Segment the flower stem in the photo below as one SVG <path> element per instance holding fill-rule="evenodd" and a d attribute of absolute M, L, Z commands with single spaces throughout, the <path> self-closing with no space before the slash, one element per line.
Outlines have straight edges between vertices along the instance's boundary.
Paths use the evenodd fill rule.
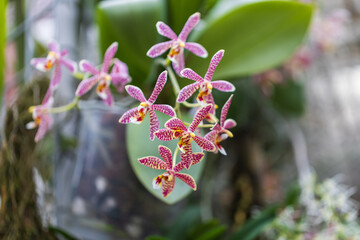
<path fill-rule="evenodd" d="M 66 105 L 58 107 L 52 108 L 48 108 L 46 109 L 47 113 L 51 113 L 51 114 L 55 113 L 59 113 L 71 110 L 72 109 L 76 106 L 77 106 L 77 105 L 79 98 L 80 97 L 75 97 L 73 101 Z"/>
<path fill-rule="evenodd" d="M 177 145 L 176 148 L 174 152 L 172 166 L 175 167 L 176 163 L 176 159 L 179 149 L 179 148 Z"/>
<path fill-rule="evenodd" d="M 85 74 L 81 72 L 78 72 L 78 71 L 74 73 L 73 76 L 75 78 L 80 80 L 84 79 L 84 78 L 86 74 Z"/>
<path fill-rule="evenodd" d="M 190 103 L 186 101 L 185 101 L 181 103 L 183 104 L 183 105 L 190 108 L 196 107 L 200 107 L 202 105 L 198 103 Z"/>
<path fill-rule="evenodd" d="M 173 86 L 174 91 L 175 95 L 178 95 L 179 91 L 180 93 L 180 88 L 175 75 L 170 65 L 170 60 L 168 60 L 168 57 L 165 61 L 164 66 L 167 71 L 168 71 L 169 75 L 169 77 Z"/>

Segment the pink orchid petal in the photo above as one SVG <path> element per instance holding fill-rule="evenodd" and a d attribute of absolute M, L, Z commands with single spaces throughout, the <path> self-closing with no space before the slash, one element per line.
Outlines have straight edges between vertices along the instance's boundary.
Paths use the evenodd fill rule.
<path fill-rule="evenodd" d="M 161 146 L 161 144 L 158 148 L 159 153 L 161 157 L 162 157 L 165 162 L 167 166 L 166 170 L 167 169 L 172 169 L 172 153 L 170 149 L 164 146 Z"/>
<path fill-rule="evenodd" d="M 187 128 L 186 127 L 180 119 L 176 118 L 173 118 L 169 120 L 165 123 L 165 127 L 172 130 L 178 130 L 187 131 Z"/>
<path fill-rule="evenodd" d="M 45 95 L 41 105 L 46 105 L 46 106 L 52 102 L 51 100 L 52 96 L 52 91 L 50 87 L 49 87 Z"/>
<path fill-rule="evenodd" d="M 220 125 L 218 124 L 220 123 L 215 123 L 215 124 L 211 129 L 211 130 L 216 131 L 221 131 L 222 129 Z"/>
<path fill-rule="evenodd" d="M 55 41 L 51 41 L 53 42 L 50 42 L 48 46 L 49 50 L 55 52 L 55 53 L 59 53 L 60 52 L 60 48 L 59 44 Z"/>
<path fill-rule="evenodd" d="M 127 75 L 129 74 L 128 68 L 126 64 L 118 59 L 115 59 L 114 61 L 114 65 L 111 72 L 112 74 L 119 73 Z"/>
<path fill-rule="evenodd" d="M 113 101 L 113 96 L 112 96 L 110 88 L 106 87 L 108 88 L 106 88 L 103 90 L 105 98 L 103 98 L 99 95 L 102 99 L 108 106 L 112 106 L 114 99 Z"/>
<path fill-rule="evenodd" d="M 79 64 L 80 66 L 80 71 L 85 72 L 92 73 L 90 74 L 97 75 L 101 73 L 88 61 L 86 60 L 81 60 Z"/>
<path fill-rule="evenodd" d="M 57 88 L 61 80 L 62 73 L 61 72 L 61 68 L 59 64 L 56 64 L 55 67 L 55 69 L 52 77 L 50 83 L 50 87 L 52 90 L 52 91 Z"/>
<path fill-rule="evenodd" d="M 205 151 L 214 151 L 215 149 L 216 148 L 214 144 L 208 140 L 202 137 L 196 136 L 192 139 L 200 146 L 198 147 L 200 147 Z"/>
<path fill-rule="evenodd" d="M 150 122 L 150 140 L 153 141 L 155 137 L 154 133 L 159 130 L 159 121 L 154 111 L 151 108 L 147 111 L 149 112 Z"/>
<path fill-rule="evenodd" d="M 60 59 L 60 63 L 64 65 L 67 68 L 73 73 L 75 73 L 77 69 L 77 63 L 71 60 L 65 59 Z"/>
<path fill-rule="evenodd" d="M 166 170 L 167 168 L 167 167 L 166 163 L 162 160 L 156 157 L 151 156 L 147 156 L 149 157 L 146 157 L 138 159 L 139 162 L 144 165 L 153 169 L 162 169 Z"/>
<path fill-rule="evenodd" d="M 186 42 L 185 45 L 185 49 L 189 50 L 190 51 L 196 55 L 200 57 L 205 58 L 208 56 L 208 53 L 205 48 L 201 45 L 197 43 L 190 42 Z"/>
<path fill-rule="evenodd" d="M 174 175 L 177 177 L 189 186 L 195 191 L 197 188 L 195 180 L 190 175 L 182 173 L 175 173 Z"/>
<path fill-rule="evenodd" d="M 177 102 L 181 103 L 183 102 L 192 96 L 197 89 L 199 89 L 200 85 L 201 84 L 197 82 L 186 86 L 182 89 L 180 91 L 178 95 Z"/>
<path fill-rule="evenodd" d="M 214 81 L 211 83 L 213 87 L 214 88 L 224 92 L 231 92 L 235 91 L 235 86 L 229 82 L 228 81 L 218 80 L 219 81 Z"/>
<path fill-rule="evenodd" d="M 217 148 L 220 153 L 226 156 L 227 154 L 224 148 L 219 144 L 218 144 Z"/>
<path fill-rule="evenodd" d="M 164 198 L 165 198 L 173 191 L 175 184 L 175 180 L 174 175 L 171 181 L 163 180 L 162 183 L 162 193 Z"/>
<path fill-rule="evenodd" d="M 146 102 L 146 99 L 141 89 L 135 86 L 131 85 L 127 85 L 125 88 L 125 89 L 128 93 L 131 96 L 141 102 Z"/>
<path fill-rule="evenodd" d="M 172 46 L 173 40 L 169 41 L 168 41 L 156 44 L 150 48 L 146 54 L 148 56 L 152 58 L 154 58 L 162 54 L 166 51 Z"/>
<path fill-rule="evenodd" d="M 37 142 L 42 139 L 50 128 L 53 120 L 52 120 L 51 116 L 47 114 L 43 114 L 41 118 L 41 122 L 39 126 L 38 130 L 35 136 L 35 142 Z"/>
<path fill-rule="evenodd" d="M 120 74 L 110 74 L 110 75 L 112 79 L 112 83 L 116 88 L 118 92 L 123 92 L 125 88 L 125 85 L 131 81 L 131 78 L 128 76 L 127 76 Z"/>
<path fill-rule="evenodd" d="M 209 104 L 213 106 L 211 108 L 209 114 L 215 115 L 215 102 L 212 94 L 209 94 L 205 96 L 204 95 L 203 100 L 206 105 Z"/>
<path fill-rule="evenodd" d="M 215 143 L 215 141 L 218 136 L 219 132 L 215 130 L 213 130 L 211 131 L 204 136 L 204 138 L 208 140 L 213 143 Z"/>
<path fill-rule="evenodd" d="M 181 161 L 177 164 L 176 164 L 174 168 L 173 167 L 174 172 L 178 172 L 184 169 L 185 168 L 182 161 Z"/>
<path fill-rule="evenodd" d="M 163 104 L 155 104 L 151 106 L 152 109 L 163 113 L 169 116 L 174 117 L 176 116 L 176 114 L 174 110 L 171 106 Z"/>
<path fill-rule="evenodd" d="M 192 165 L 194 165 L 198 163 L 202 160 L 205 155 L 204 153 L 194 153 L 193 156 L 193 160 Z"/>
<path fill-rule="evenodd" d="M 138 108 L 136 107 L 134 108 L 133 108 L 125 112 L 119 120 L 120 123 L 127 124 L 132 122 L 132 118 L 137 117 L 138 115 Z"/>
<path fill-rule="evenodd" d="M 221 111 L 220 126 L 223 127 L 228 113 L 228 111 L 230 107 L 233 97 L 233 96 L 232 94 L 224 105 Z"/>
<path fill-rule="evenodd" d="M 180 40 L 185 42 L 188 36 L 192 29 L 196 26 L 200 19 L 200 13 L 198 12 L 193 14 L 188 18 L 188 19 L 183 28 L 178 37 Z"/>
<path fill-rule="evenodd" d="M 161 129 L 157 131 L 154 134 L 159 140 L 164 141 L 170 141 L 175 139 L 174 135 L 172 130 L 168 129 Z"/>
<path fill-rule="evenodd" d="M 31 58 L 30 64 L 34 66 L 37 69 L 43 72 L 49 71 L 50 70 L 45 67 L 47 60 L 47 58 L 33 58 L 32 60 Z"/>
<path fill-rule="evenodd" d="M 158 96 L 162 90 L 167 80 L 167 72 L 165 69 L 159 76 L 157 80 L 156 84 L 152 93 L 149 99 L 148 100 L 149 103 L 153 104 L 156 100 Z"/>
<path fill-rule="evenodd" d="M 158 33 L 170 39 L 175 40 L 177 39 L 177 36 L 170 27 L 166 24 L 160 21 L 158 22 L 157 22 L 156 26 Z"/>
<path fill-rule="evenodd" d="M 96 76 L 91 77 L 87 79 L 82 80 L 78 86 L 75 94 L 77 95 L 75 96 L 81 96 L 87 93 L 98 81 L 98 76 L 94 75 Z"/>
<path fill-rule="evenodd" d="M 215 70 L 218 65 L 220 62 L 224 54 L 224 50 L 219 50 L 212 58 L 208 69 L 204 79 L 208 81 L 211 81 Z"/>
<path fill-rule="evenodd" d="M 203 119 L 207 116 L 210 111 L 212 107 L 213 106 L 209 104 L 204 107 L 203 106 L 200 110 L 199 109 L 195 115 L 193 120 L 188 129 L 189 131 L 194 132 L 197 127 Z"/>
<path fill-rule="evenodd" d="M 228 129 L 230 129 L 236 126 L 237 124 L 235 120 L 231 119 L 227 119 L 227 121 L 226 119 L 223 125 L 223 128 Z"/>
<path fill-rule="evenodd" d="M 67 55 L 68 55 L 69 51 L 68 53 L 68 50 L 64 49 L 65 50 L 61 51 L 60 56 L 63 57 Z"/>
<path fill-rule="evenodd" d="M 196 72 L 189 68 L 186 68 L 182 70 L 180 74 L 181 74 L 181 76 L 186 78 L 189 79 L 199 82 L 203 82 L 204 80 L 201 76 L 196 73 Z"/>
<path fill-rule="evenodd" d="M 189 169 L 192 164 L 193 160 L 193 157 L 192 148 L 191 144 L 186 144 L 182 146 L 183 151 L 180 152 L 181 160 L 182 163 L 185 168 Z"/>
<path fill-rule="evenodd" d="M 181 76 L 180 73 L 184 68 L 185 67 L 184 56 L 183 52 L 180 53 L 174 57 L 175 61 L 172 61 L 172 65 L 175 72 L 180 76 Z"/>
<path fill-rule="evenodd" d="M 107 73 L 108 73 L 111 63 L 111 62 L 115 55 L 118 48 L 118 44 L 117 42 L 113 42 L 106 51 L 104 57 L 103 65 L 102 66 L 101 71 Z"/>

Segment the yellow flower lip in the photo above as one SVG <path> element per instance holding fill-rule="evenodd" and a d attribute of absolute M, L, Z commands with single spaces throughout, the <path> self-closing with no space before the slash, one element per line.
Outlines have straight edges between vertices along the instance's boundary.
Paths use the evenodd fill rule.
<path fill-rule="evenodd" d="M 196 135 L 192 132 L 190 132 L 190 135 L 193 139 L 195 136 Z"/>
<path fill-rule="evenodd" d="M 181 41 L 180 43 L 179 41 L 179 46 L 183 48 L 185 47 L 185 43 Z"/>
<path fill-rule="evenodd" d="M 28 110 L 30 113 L 33 113 L 34 109 L 35 111 L 35 106 L 30 106 Z"/>
<path fill-rule="evenodd" d="M 146 102 L 142 102 L 141 101 L 140 106 L 144 107 L 148 107 L 149 104 Z"/>
<path fill-rule="evenodd" d="M 213 88 L 211 83 L 207 83 L 207 88 L 211 90 Z"/>
<path fill-rule="evenodd" d="M 224 131 L 231 139 L 233 136 L 232 132 L 231 132 L 228 130 L 224 130 Z"/>

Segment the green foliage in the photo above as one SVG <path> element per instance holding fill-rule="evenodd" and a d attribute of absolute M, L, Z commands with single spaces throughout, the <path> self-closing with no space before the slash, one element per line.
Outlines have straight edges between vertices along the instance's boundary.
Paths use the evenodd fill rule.
<path fill-rule="evenodd" d="M 152 59 L 146 56 L 146 52 L 156 43 L 159 38 L 155 25 L 157 21 L 162 20 L 162 13 L 163 5 L 161 0 L 129 0 L 127 1 L 104 1 L 99 4 L 97 8 L 97 21 L 99 29 L 100 45 L 101 54 L 103 55 L 108 47 L 116 40 L 119 44 L 118 51 L 116 57 L 128 64 L 130 76 L 132 77 L 132 84 L 139 86 L 145 81 L 151 69 Z"/>
<path fill-rule="evenodd" d="M 203 29 L 197 32 L 196 36 L 190 40 L 200 42 L 208 51 L 210 56 L 220 49 L 225 49 L 225 55 L 217 70 L 214 75 L 215 79 L 229 78 L 253 74 L 271 68 L 280 64 L 285 60 L 290 57 L 297 47 L 302 41 L 307 31 L 313 11 L 312 5 L 286 1 L 261 1 L 242 5 L 243 1 L 227 1 L 226 5 L 219 3 L 209 14 L 205 19 L 206 23 Z M 204 74 L 210 62 L 189 54 L 189 60 L 187 66 L 191 67 L 201 75 Z"/>
<path fill-rule="evenodd" d="M 299 116 L 303 114 L 305 110 L 305 92 L 303 83 L 292 81 L 294 80 L 289 80 L 282 84 L 278 84 L 274 85 L 274 91 L 271 100 L 275 108 L 281 113 L 287 116 Z"/>
<path fill-rule="evenodd" d="M 6 0 L 0 0 L 0 104 L 2 103 L 3 87 L 4 77 L 5 71 L 4 73 L 5 67 L 5 57 L 6 37 Z"/>
<path fill-rule="evenodd" d="M 180 180 L 176 179 L 175 187 L 172 193 L 167 198 L 163 198 L 161 190 L 153 189 L 152 184 L 153 179 L 164 172 L 164 170 L 155 170 L 140 164 L 137 159 L 147 156 L 154 156 L 161 158 L 158 152 L 158 146 L 162 145 L 170 148 L 173 154 L 176 148 L 178 140 L 169 141 L 167 142 L 158 140 L 157 137 L 154 141 L 150 141 L 149 136 L 149 117 L 148 114 L 140 125 L 131 124 L 127 126 L 126 141 L 130 163 L 136 175 L 145 188 L 155 196 L 166 203 L 171 204 L 175 203 L 184 198 L 193 191 L 190 187 Z M 202 161 L 188 170 L 184 169 L 182 173 L 190 174 L 197 183 L 202 173 L 203 168 L 204 158 Z M 161 113 L 156 113 L 160 123 L 160 128 L 164 128 L 164 124 L 170 117 L 167 116 Z M 194 143 L 192 143 L 193 148 L 193 152 L 202 152 L 201 148 Z M 180 160 L 180 156 L 178 153 L 177 159 L 178 163 Z"/>

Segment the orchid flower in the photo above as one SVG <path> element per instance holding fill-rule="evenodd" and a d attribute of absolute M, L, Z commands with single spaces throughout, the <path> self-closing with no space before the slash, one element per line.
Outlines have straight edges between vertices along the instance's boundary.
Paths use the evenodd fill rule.
<path fill-rule="evenodd" d="M 167 80 L 167 71 L 163 71 L 158 77 L 157 82 L 153 91 L 149 99 L 146 99 L 143 93 L 140 88 L 128 84 L 125 88 L 129 95 L 141 102 L 139 106 L 131 109 L 124 113 L 122 117 L 120 118 L 119 122 L 125 124 L 131 123 L 140 124 L 143 120 L 148 112 L 150 117 L 150 140 L 154 140 L 154 134 L 159 128 L 159 122 L 154 110 L 161 112 L 169 116 L 173 117 L 177 116 L 174 110 L 171 106 L 163 104 L 154 104 L 158 96 L 162 90 Z"/>
<path fill-rule="evenodd" d="M 231 119 L 226 119 L 229 108 L 232 101 L 233 95 L 230 96 L 230 97 L 224 105 L 221 112 L 220 122 L 220 126 L 217 122 L 215 125 L 208 134 L 206 134 L 204 138 L 210 141 L 215 144 L 216 148 L 215 152 L 216 154 L 219 150 L 223 155 L 227 155 L 225 150 L 220 144 L 220 142 L 228 138 L 229 137 L 233 137 L 233 134 L 227 129 L 230 129 L 236 126 L 236 124 L 235 120 Z"/>
<path fill-rule="evenodd" d="M 166 172 L 157 176 L 153 181 L 153 189 L 160 189 L 162 186 L 162 193 L 165 198 L 173 191 L 175 184 L 175 177 L 176 177 L 183 181 L 195 191 L 197 187 L 196 188 L 196 183 L 194 179 L 190 175 L 179 172 L 185 168 L 181 162 L 175 165 L 172 160 L 172 153 L 170 149 L 164 146 L 159 145 L 158 149 L 159 153 L 163 160 L 156 157 L 151 156 L 138 159 L 139 162 L 144 165 L 153 169 L 159 169 L 166 170 Z M 200 162 L 204 156 L 204 153 L 193 153 L 193 164 Z"/>
<path fill-rule="evenodd" d="M 184 61 L 184 48 L 192 52 L 196 55 L 205 58 L 209 55 L 206 50 L 201 44 L 190 42 L 186 42 L 187 37 L 191 31 L 198 23 L 200 19 L 200 13 L 197 12 L 189 17 L 178 37 L 170 27 L 161 21 L 157 22 L 156 27 L 159 34 L 168 38 L 172 40 L 160 43 L 159 43 L 151 47 L 147 53 L 147 56 L 153 58 L 158 56 L 162 54 L 170 48 L 168 56 L 176 73 L 179 75 L 181 70 L 184 69 L 185 64 Z"/>
<path fill-rule="evenodd" d="M 193 95 L 194 92 L 198 89 L 200 89 L 197 99 L 198 102 L 203 105 L 208 104 L 212 104 L 213 106 L 211 109 L 210 114 L 214 115 L 215 111 L 215 104 L 214 99 L 212 95 L 212 89 L 214 88 L 224 92 L 231 92 L 235 91 L 235 86 L 232 84 L 224 80 L 212 81 L 212 78 L 215 70 L 222 58 L 225 50 L 219 50 L 212 58 L 208 69 L 206 73 L 204 78 L 203 78 L 190 68 L 186 68 L 181 71 L 181 75 L 184 77 L 195 81 L 195 83 L 189 85 L 180 90 L 177 100 L 179 103 L 183 102 Z"/>
<path fill-rule="evenodd" d="M 194 132 L 200 123 L 211 110 L 212 106 L 210 104 L 200 109 L 196 114 L 194 118 L 188 129 L 186 127 L 181 120 L 177 118 L 173 118 L 167 121 L 165 124 L 166 129 L 161 129 L 155 132 L 155 136 L 162 141 L 168 141 L 173 140 L 179 138 L 178 146 L 181 152 L 181 161 L 188 170 L 193 163 L 193 158 L 191 142 L 194 140 L 204 151 L 215 151 L 215 145 L 208 140 L 202 137 L 196 136 Z"/>
<path fill-rule="evenodd" d="M 113 103 L 113 97 L 109 87 L 112 82 L 120 91 L 126 83 L 130 81 L 127 67 L 124 63 L 117 59 L 113 60 L 118 47 L 118 43 L 114 41 L 106 51 L 104 57 L 104 61 L 102 67 L 100 71 L 96 69 L 93 65 L 86 60 L 81 60 L 80 65 L 81 71 L 89 73 L 93 75 L 92 77 L 82 80 L 77 88 L 76 92 L 76 96 L 81 96 L 88 92 L 97 83 L 97 87 L 96 91 L 98 95 L 107 105 L 111 106 Z M 112 61 L 114 61 L 114 66 L 110 74 L 108 72 L 111 65 Z"/>
<path fill-rule="evenodd" d="M 60 48 L 58 44 L 54 41 L 48 45 L 49 50 L 50 50 L 47 57 L 45 58 L 34 58 L 31 60 L 31 64 L 35 66 L 38 70 L 45 72 L 49 71 L 50 70 L 55 66 L 54 74 L 53 75 L 50 82 L 50 89 L 53 91 L 59 85 L 61 78 L 62 73 L 61 71 L 61 67 L 62 65 L 67 68 L 73 73 L 75 73 L 77 68 L 77 64 L 74 61 L 70 60 L 64 58 L 68 54 L 67 50 L 60 51 Z"/>
<path fill-rule="evenodd" d="M 32 121 L 26 124 L 26 128 L 29 129 L 33 129 L 37 127 L 38 127 L 38 130 L 35 136 L 35 142 L 37 142 L 44 137 L 46 133 L 50 128 L 53 122 L 53 118 L 48 114 L 47 109 L 51 107 L 53 103 L 53 99 L 51 96 L 51 89 L 49 88 L 45 96 L 41 105 L 36 106 L 32 106 L 28 109 L 32 115 L 34 121 Z"/>

